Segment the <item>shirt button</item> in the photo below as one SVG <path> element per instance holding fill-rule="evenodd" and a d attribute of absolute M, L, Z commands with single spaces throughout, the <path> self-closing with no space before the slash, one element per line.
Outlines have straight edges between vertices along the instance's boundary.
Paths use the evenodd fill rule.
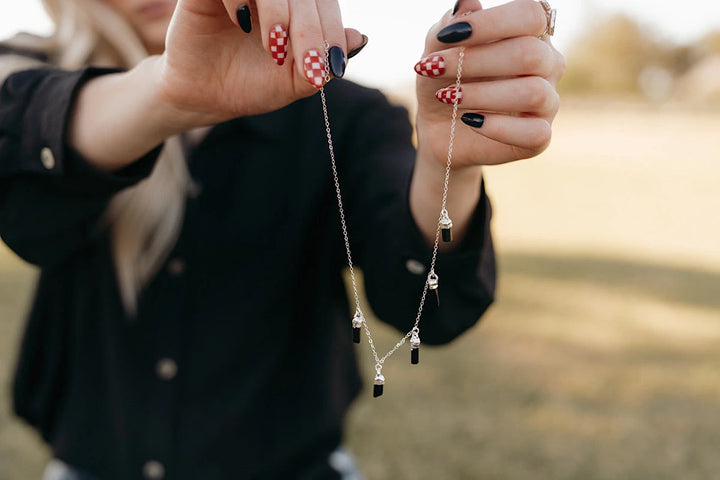
<path fill-rule="evenodd" d="M 173 258 L 168 264 L 168 270 L 171 275 L 176 276 L 182 275 L 184 273 L 186 265 L 184 260 L 180 258 Z"/>
<path fill-rule="evenodd" d="M 420 262 L 414 259 L 410 259 L 406 261 L 406 267 L 409 272 L 416 275 L 421 275 L 425 273 L 426 267 Z"/>
<path fill-rule="evenodd" d="M 50 170 L 54 168 L 56 163 L 54 156 L 51 149 L 45 146 L 40 153 L 40 157 L 42 165 L 47 169 Z"/>
<path fill-rule="evenodd" d="M 159 462 L 154 460 L 150 460 L 145 463 L 142 470 L 143 475 L 146 479 L 153 480 L 162 480 L 165 476 L 165 468 L 163 464 Z"/>
<path fill-rule="evenodd" d="M 173 379 L 176 377 L 178 369 L 177 364 L 175 361 L 169 358 L 163 358 L 157 362 L 156 367 L 156 374 L 160 379 L 168 381 Z"/>

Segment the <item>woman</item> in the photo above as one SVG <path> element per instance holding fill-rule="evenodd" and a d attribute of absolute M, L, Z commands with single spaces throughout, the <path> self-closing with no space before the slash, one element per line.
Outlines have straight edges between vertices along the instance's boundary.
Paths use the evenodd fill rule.
<path fill-rule="evenodd" d="M 461 119 L 455 139 L 454 170 L 448 200 L 456 241 L 438 257 L 444 307 L 427 306 L 420 325 L 423 343 L 445 344 L 476 323 L 494 295 L 494 257 L 489 229 L 490 213 L 480 166 L 532 157 L 547 147 L 559 101 L 555 89 L 565 64 L 548 40 L 549 12 L 538 2 L 522 0 L 484 11 L 477 0 L 461 0 L 428 32 L 424 59 L 417 63 L 418 149 L 413 147 L 405 110 L 390 106 L 379 93 L 342 81 L 347 58 L 361 50 L 366 40 L 359 32 L 343 27 L 335 0 L 162 0 L 46 0 L 58 28 L 51 40 L 19 38 L 7 43 L 0 65 L 17 72 L 7 78 L 0 92 L 0 236 L 18 255 L 43 268 L 23 343 L 14 386 L 15 411 L 44 435 L 56 458 L 45 477 L 56 479 L 313 479 L 354 478 L 340 449 L 344 414 L 361 387 L 348 327 L 348 302 L 340 279 L 344 256 L 317 88 L 325 82 L 320 70 L 305 67 L 307 57 L 322 64 L 325 41 L 333 79 L 326 88 L 353 253 L 364 271 L 368 298 L 378 316 L 404 333 L 411 327 L 426 275 L 442 192 L 452 97 L 459 47 L 465 47 Z M 39 56 L 54 66 L 32 69 Z"/>

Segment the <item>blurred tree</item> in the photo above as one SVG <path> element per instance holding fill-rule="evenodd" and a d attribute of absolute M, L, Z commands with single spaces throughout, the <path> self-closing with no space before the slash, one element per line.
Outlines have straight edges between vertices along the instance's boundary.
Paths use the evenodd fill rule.
<path fill-rule="evenodd" d="M 684 60 L 680 51 L 676 60 L 671 54 L 671 48 L 662 44 L 654 31 L 623 15 L 617 15 L 603 19 L 578 40 L 568 53 L 568 68 L 559 89 L 566 93 L 589 93 L 605 95 L 630 94 L 642 94 L 638 80 L 642 72 L 648 68 L 668 68 L 670 63 L 682 64 Z"/>
<path fill-rule="evenodd" d="M 720 31 L 713 31 L 704 36 L 698 43 L 698 46 L 704 56 L 705 55 L 720 54 Z"/>
<path fill-rule="evenodd" d="M 694 64 L 700 59 L 698 48 L 694 45 L 682 45 L 678 46 L 667 46 L 658 49 L 659 56 L 657 65 L 661 66 L 670 72 L 676 77 L 684 74 L 691 69 Z"/>

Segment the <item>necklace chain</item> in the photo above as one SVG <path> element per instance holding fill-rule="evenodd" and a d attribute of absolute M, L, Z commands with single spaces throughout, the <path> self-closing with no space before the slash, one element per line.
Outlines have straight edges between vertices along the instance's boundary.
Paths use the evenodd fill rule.
<path fill-rule="evenodd" d="M 447 199 L 448 195 L 458 108 L 459 103 L 464 55 L 464 46 L 459 49 L 458 67 L 455 86 L 456 92 L 456 97 L 453 103 L 447 159 L 444 177 L 444 183 L 440 216 L 437 224 L 428 278 L 424 285 L 413 328 L 402 337 L 391 350 L 382 357 L 379 356 L 370 330 L 361 309 L 354 266 L 352 259 L 348 230 L 344 209 L 337 167 L 334 150 L 326 96 L 324 87 L 320 89 L 323 114 L 332 172 L 340 219 L 342 233 L 346 251 L 355 305 L 355 318 L 362 318 L 362 324 L 375 361 L 377 376 L 382 377 L 381 373 L 382 367 L 387 359 L 395 353 L 410 337 L 419 335 L 419 326 L 432 276 L 437 281 L 435 270 L 441 231 L 441 220 L 448 217 L 447 206 Z M 331 80 L 331 75 L 329 65 L 329 44 L 325 41 L 325 84 Z"/>

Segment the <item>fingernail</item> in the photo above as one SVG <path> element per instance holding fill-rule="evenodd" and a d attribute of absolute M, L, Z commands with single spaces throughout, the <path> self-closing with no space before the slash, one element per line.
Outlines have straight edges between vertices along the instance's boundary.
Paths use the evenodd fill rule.
<path fill-rule="evenodd" d="M 252 29 L 251 13 L 248 5 L 244 5 L 237 10 L 236 14 L 238 23 L 242 30 L 246 33 L 250 33 Z"/>
<path fill-rule="evenodd" d="M 472 34 L 472 26 L 466 22 L 461 22 L 449 25 L 444 28 L 438 33 L 437 38 L 440 42 L 447 43 L 455 43 L 469 38 Z"/>
<path fill-rule="evenodd" d="M 341 47 L 337 46 L 334 46 L 330 48 L 328 53 L 330 70 L 334 77 L 338 78 L 342 78 L 345 72 L 346 64 L 346 60 L 345 55 Z"/>
<path fill-rule="evenodd" d="M 347 58 L 350 59 L 357 55 L 359 53 L 364 49 L 368 42 L 368 38 L 367 36 L 363 34 L 362 36 L 363 40 L 362 44 L 348 53 Z"/>
<path fill-rule="evenodd" d="M 436 77 L 442 75 L 445 71 L 445 62 L 443 56 L 438 55 L 423 58 L 415 65 L 414 69 L 418 75 L 429 77 Z"/>
<path fill-rule="evenodd" d="M 460 6 L 461 0 L 457 0 L 453 9 L 452 13 L 453 17 L 457 12 L 458 11 Z"/>
<path fill-rule="evenodd" d="M 324 85 L 325 79 L 325 60 L 318 50 L 312 49 L 307 52 L 304 57 L 304 70 L 306 78 L 315 88 L 319 89 Z"/>
<path fill-rule="evenodd" d="M 446 104 L 453 105 L 457 98 L 457 104 L 462 103 L 463 96 L 463 92 L 462 87 L 451 86 L 438 90 L 435 95 L 437 99 L 441 102 Z"/>
<path fill-rule="evenodd" d="M 277 24 L 271 30 L 269 36 L 269 41 L 270 51 L 273 58 L 279 66 L 283 65 L 287 56 L 288 40 L 288 34 L 281 24 Z"/>
<path fill-rule="evenodd" d="M 466 113 L 461 116 L 461 120 L 467 125 L 471 127 L 477 128 L 481 128 L 483 125 L 485 120 L 485 116 L 480 114 L 474 113 Z"/>

